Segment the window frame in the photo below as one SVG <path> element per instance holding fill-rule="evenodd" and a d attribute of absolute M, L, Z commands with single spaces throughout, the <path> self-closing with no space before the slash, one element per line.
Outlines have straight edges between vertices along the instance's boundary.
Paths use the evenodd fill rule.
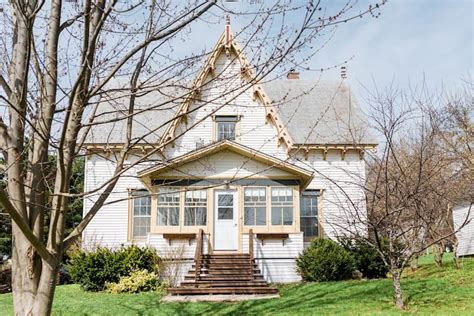
<path fill-rule="evenodd" d="M 129 241 L 139 240 L 143 240 L 147 239 L 148 234 L 152 233 L 152 217 L 153 209 L 152 211 L 153 199 L 152 194 L 147 189 L 141 188 L 135 189 L 129 189 L 128 192 L 129 197 L 128 201 L 129 207 L 129 228 L 128 237 Z M 149 217 L 149 224 L 148 231 L 145 235 L 141 236 L 135 236 L 134 232 L 135 218 L 136 217 L 135 212 L 135 200 L 136 196 L 134 196 L 134 192 L 144 192 L 146 196 L 141 196 L 140 198 L 144 197 L 148 197 L 150 200 L 149 206 L 150 210 L 150 215 L 146 216 L 137 216 L 143 218 Z"/>
<path fill-rule="evenodd" d="M 300 196 L 300 230 L 303 234 L 304 242 L 309 242 L 314 239 L 323 237 L 321 224 L 320 220 L 321 212 L 321 202 L 322 190 L 314 189 L 309 189 L 301 191 Z M 316 217 L 317 223 L 316 222 L 317 231 L 317 235 L 313 236 L 305 236 L 301 226 L 303 217 L 307 218 L 311 218 Z M 316 216 L 303 216 L 302 208 L 303 206 L 303 199 L 306 197 L 316 197 Z"/>
<path fill-rule="evenodd" d="M 183 214 L 183 226 L 186 227 L 191 228 L 200 227 L 204 227 L 208 225 L 209 216 L 209 194 L 208 189 L 204 188 L 193 188 L 191 191 L 188 186 L 184 191 Z M 188 192 L 193 192 L 193 194 L 197 192 L 204 192 L 205 194 L 206 201 L 204 206 L 196 204 L 192 205 L 186 205 L 187 200 L 186 202 L 187 197 L 186 196 Z M 197 215 L 196 217 L 197 208 L 201 208 L 199 207 L 204 207 L 206 211 L 205 214 L 205 223 L 202 225 L 196 225 L 196 221 Z M 186 209 L 187 207 L 194 208 L 195 215 L 194 216 L 195 222 L 194 220 L 194 225 L 186 225 Z M 198 202 L 194 202 L 192 203 L 196 203 Z M 180 212 L 181 214 L 181 209 Z"/>
<path fill-rule="evenodd" d="M 181 214 L 182 194 L 181 189 L 178 187 L 167 187 L 164 186 L 157 189 L 159 190 L 156 193 L 156 202 L 153 210 L 156 214 L 154 225 L 157 227 L 175 228 L 180 226 L 181 218 L 182 218 Z M 161 190 L 165 191 L 169 190 L 168 194 L 178 194 L 178 201 L 176 206 L 176 204 L 170 205 L 169 204 L 165 207 L 170 208 L 178 208 L 178 218 L 177 225 L 169 225 L 168 223 L 165 225 L 159 225 L 158 222 L 158 210 L 160 206 L 159 201 L 160 197 L 161 196 L 159 195 L 164 193 L 160 193 Z M 167 216 L 168 222 L 169 222 L 170 215 L 169 208 Z M 164 192 L 165 195 L 168 193 Z"/>
<path fill-rule="evenodd" d="M 268 226 L 269 222 L 268 221 L 268 192 L 267 187 L 261 186 L 243 186 L 242 199 L 242 208 L 243 226 L 247 227 L 251 227 L 260 228 Z M 258 205 L 259 200 L 255 202 L 251 201 L 253 205 L 246 206 L 245 196 L 246 198 L 245 192 L 247 189 L 250 190 L 262 190 L 263 188 L 264 194 L 264 215 L 265 223 L 260 225 L 257 222 L 256 209 L 259 207 L 263 207 Z M 254 224 L 249 224 L 251 225 L 246 224 L 246 207 L 248 207 L 253 208 L 254 212 Z"/>
<path fill-rule="evenodd" d="M 294 226 L 296 222 L 295 215 L 295 191 L 293 187 L 289 186 L 271 186 L 270 189 L 270 222 L 269 224 L 273 227 L 292 227 Z M 283 203 L 288 201 L 277 202 L 282 204 L 274 207 L 279 207 L 281 208 L 280 212 L 281 212 L 280 216 L 281 222 L 281 224 L 273 224 L 273 206 L 274 208 L 273 201 L 273 190 L 275 189 L 282 189 L 291 190 L 291 195 L 292 220 L 291 224 L 284 224 L 284 213 L 283 209 L 284 207 L 288 207 L 290 203 L 285 203 L 287 204 Z"/>
<path fill-rule="evenodd" d="M 213 115 L 213 129 L 212 136 L 214 141 L 221 141 L 225 139 L 219 139 L 219 123 L 222 122 L 233 122 L 235 123 L 234 132 L 234 139 L 229 139 L 227 140 L 234 141 L 240 141 L 240 127 L 241 115 L 233 114 L 227 114 L 223 115 Z"/>

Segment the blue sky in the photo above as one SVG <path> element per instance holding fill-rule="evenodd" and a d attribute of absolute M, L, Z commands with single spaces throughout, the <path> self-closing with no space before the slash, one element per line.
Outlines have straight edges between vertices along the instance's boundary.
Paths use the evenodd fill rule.
<path fill-rule="evenodd" d="M 352 57 L 348 64 L 348 81 L 353 90 L 361 101 L 367 94 L 364 86 L 373 91 L 375 81 L 378 88 L 388 87 L 393 80 L 394 85 L 402 89 L 415 88 L 421 84 L 425 78 L 428 87 L 435 92 L 443 87 L 452 92 L 462 87 L 462 81 L 472 77 L 474 72 L 474 0 L 392 0 L 382 7 L 380 18 L 373 18 L 369 16 L 339 26 L 333 38 L 309 64 L 311 68 L 319 69 L 338 64 Z M 333 11 L 345 4 L 345 0 L 322 1 L 322 6 Z M 223 28 L 223 24 L 207 30 L 204 37 L 219 36 Z M 340 71 L 336 69 L 324 72 L 323 79 L 336 79 L 340 77 Z M 241 0 L 238 2 L 225 4 L 229 9 L 237 8 L 249 1 Z M 319 77 L 319 73 L 302 71 L 302 77 L 307 79 Z M 365 8 L 375 1 L 360 1 L 355 5 L 359 8 Z M 233 29 L 238 32 L 240 21 L 234 19 L 232 23 Z M 197 25 L 196 33 L 204 31 Z M 214 44 L 214 39 L 210 44 Z"/>
<path fill-rule="evenodd" d="M 381 16 L 377 19 L 362 19 L 340 28 L 327 48 L 322 51 L 317 62 L 331 64 L 355 56 L 348 64 L 348 80 L 357 94 L 366 94 L 362 86 L 373 87 L 373 79 L 382 89 L 392 81 L 401 88 L 419 85 L 425 76 L 428 87 L 439 90 L 443 85 L 449 90 L 458 90 L 462 79 L 473 78 L 474 42 L 474 2 L 469 0 L 454 0 L 450 1 L 434 0 L 421 0 L 415 1 L 401 0 L 399 1 L 390 1 L 383 7 Z M 338 76 L 337 70 L 329 74 L 329 77 Z"/>

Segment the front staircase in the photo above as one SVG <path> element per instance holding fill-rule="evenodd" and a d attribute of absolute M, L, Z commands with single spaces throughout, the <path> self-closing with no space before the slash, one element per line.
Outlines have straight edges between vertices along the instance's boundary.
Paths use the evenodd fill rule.
<path fill-rule="evenodd" d="M 236 294 L 274 294 L 278 293 L 278 289 L 270 287 L 263 277 L 253 257 L 252 251 L 248 254 L 202 254 L 202 231 L 198 236 L 195 262 L 182 282 L 179 287 L 171 288 L 167 289 L 168 294 L 175 295 L 200 295 L 223 294 L 231 295 Z"/>

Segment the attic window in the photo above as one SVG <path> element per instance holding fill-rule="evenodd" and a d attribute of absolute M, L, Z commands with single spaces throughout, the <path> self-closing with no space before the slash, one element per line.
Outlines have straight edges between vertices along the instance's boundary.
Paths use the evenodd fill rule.
<path fill-rule="evenodd" d="M 236 125 L 238 120 L 238 116 L 217 116 L 215 117 L 216 127 L 216 137 L 217 141 L 218 141 L 226 139 L 231 140 L 235 140 L 236 136 Z"/>

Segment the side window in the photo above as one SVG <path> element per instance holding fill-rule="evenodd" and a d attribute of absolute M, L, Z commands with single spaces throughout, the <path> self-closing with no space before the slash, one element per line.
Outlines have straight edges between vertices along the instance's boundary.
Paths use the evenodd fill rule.
<path fill-rule="evenodd" d="M 304 240 L 310 240 L 319 236 L 318 206 L 318 198 L 320 195 L 320 191 L 314 190 L 308 190 L 302 192 L 300 203 L 300 220 L 301 230 L 304 234 Z"/>
<path fill-rule="evenodd" d="M 179 224 L 180 195 L 180 188 L 160 188 L 158 193 L 157 212 L 157 226 L 178 226 Z"/>
<path fill-rule="evenodd" d="M 275 187 L 271 189 L 272 194 L 271 199 L 272 203 L 271 212 L 271 225 L 293 225 L 293 188 Z"/>
<path fill-rule="evenodd" d="M 235 140 L 236 136 L 236 132 L 237 116 L 216 116 L 215 120 L 216 128 L 216 140 L 218 141 L 226 139 L 231 140 Z"/>
<path fill-rule="evenodd" d="M 132 232 L 133 238 L 140 237 L 146 237 L 150 230 L 151 208 L 151 197 L 148 191 L 142 190 L 138 190 L 136 191 L 132 191 L 133 216 L 132 221 Z"/>

